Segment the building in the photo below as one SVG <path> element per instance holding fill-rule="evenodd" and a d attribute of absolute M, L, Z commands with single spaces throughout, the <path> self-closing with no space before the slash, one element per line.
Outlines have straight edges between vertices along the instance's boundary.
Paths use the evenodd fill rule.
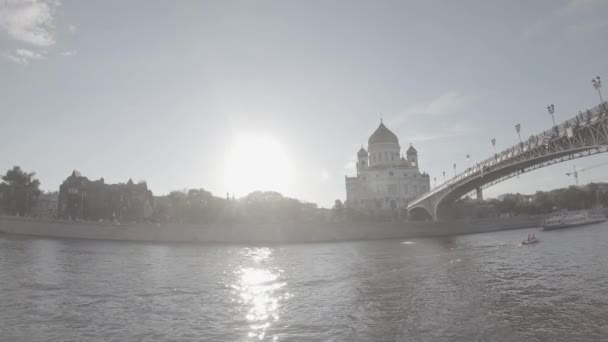
<path fill-rule="evenodd" d="M 136 184 L 130 179 L 127 183 L 111 184 L 105 184 L 103 177 L 93 182 L 75 170 L 60 186 L 57 212 L 59 218 L 70 219 L 118 221 L 135 222 L 143 221 L 151 216 L 153 211 L 154 197 L 144 181 Z"/>
<path fill-rule="evenodd" d="M 47 193 L 41 193 L 38 197 L 36 203 L 32 209 L 30 215 L 35 217 L 44 218 L 56 218 L 57 214 L 59 195 L 57 192 L 51 192 Z"/>
<path fill-rule="evenodd" d="M 411 144 L 406 153 L 406 158 L 402 156 L 398 137 L 381 122 L 378 127 L 368 140 L 368 150 L 362 148 L 357 152 L 356 177 L 345 177 L 346 189 L 346 206 L 352 208 L 383 209 L 394 209 L 406 207 L 407 203 L 430 189 L 430 178 L 428 174 L 419 172 L 418 155 L 416 150 Z"/>

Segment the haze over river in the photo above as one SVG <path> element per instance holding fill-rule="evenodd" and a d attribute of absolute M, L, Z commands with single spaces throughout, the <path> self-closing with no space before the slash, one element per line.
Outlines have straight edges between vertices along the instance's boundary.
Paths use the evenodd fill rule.
<path fill-rule="evenodd" d="M 517 230 L 445 238 L 258 246 L 185 244 L 159 244 L 67 239 L 49 239 L 0 234 L 0 341 L 333 341 L 452 341 L 608 341 L 608 224 L 557 231 Z M 520 246 L 519 242 L 534 231 L 541 241 L 538 245 Z"/>

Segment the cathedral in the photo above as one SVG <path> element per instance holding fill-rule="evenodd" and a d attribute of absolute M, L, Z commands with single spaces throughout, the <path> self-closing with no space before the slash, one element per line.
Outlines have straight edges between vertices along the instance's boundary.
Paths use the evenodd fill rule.
<path fill-rule="evenodd" d="M 345 176 L 346 188 L 346 206 L 353 208 L 382 209 L 395 209 L 405 207 L 409 201 L 430 190 L 430 179 L 428 174 L 419 172 L 418 155 L 416 150 L 411 144 L 406 153 L 406 159 L 401 155 L 398 137 L 384 125 L 383 121 L 369 138 L 367 151 L 362 146 L 357 155 L 356 171 L 357 175 L 353 177 Z"/>

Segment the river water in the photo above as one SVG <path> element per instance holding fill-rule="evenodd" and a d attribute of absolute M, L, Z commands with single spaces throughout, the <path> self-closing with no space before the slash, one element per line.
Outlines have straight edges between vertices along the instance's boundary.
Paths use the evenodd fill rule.
<path fill-rule="evenodd" d="M 444 238 L 262 246 L 137 243 L 67 239 L 50 239 L 0 235 L 0 341 L 370 341 L 608 341 L 608 223 L 559 231 L 518 230 Z M 542 240 L 538 245 L 520 246 L 519 241 L 532 231 Z"/>

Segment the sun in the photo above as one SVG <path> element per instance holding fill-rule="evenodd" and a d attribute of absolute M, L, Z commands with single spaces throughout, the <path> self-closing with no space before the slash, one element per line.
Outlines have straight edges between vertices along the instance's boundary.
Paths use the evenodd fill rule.
<path fill-rule="evenodd" d="M 276 191 L 284 194 L 289 191 L 290 184 L 292 176 L 291 159 L 289 155 L 281 143 L 273 137 L 260 135 L 242 135 L 236 139 L 226 156 L 224 176 L 226 188 L 229 193 L 238 196 L 243 196 L 251 192 L 259 190 L 264 191 Z"/>

